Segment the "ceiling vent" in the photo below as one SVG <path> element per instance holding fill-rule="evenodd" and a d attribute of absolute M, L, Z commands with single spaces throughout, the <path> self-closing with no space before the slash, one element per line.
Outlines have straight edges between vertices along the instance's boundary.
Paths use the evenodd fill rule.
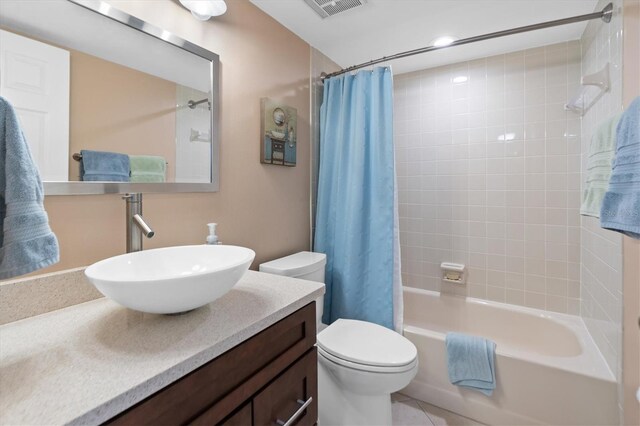
<path fill-rule="evenodd" d="M 366 0 L 335 0 L 331 1 L 323 0 L 304 0 L 322 19 L 365 5 Z"/>

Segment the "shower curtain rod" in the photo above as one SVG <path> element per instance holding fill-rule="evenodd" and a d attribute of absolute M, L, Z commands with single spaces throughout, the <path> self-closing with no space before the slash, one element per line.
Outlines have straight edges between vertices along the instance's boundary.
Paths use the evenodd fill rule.
<path fill-rule="evenodd" d="M 596 19 L 601 19 L 608 24 L 611 20 L 613 12 L 613 4 L 609 3 L 604 7 L 602 11 L 551 21 L 510 29 L 457 40 L 445 46 L 430 46 L 403 52 L 389 56 L 373 60 L 336 71 L 328 74 L 324 72 L 320 76 L 322 81 L 329 78 L 380 63 L 424 53 L 491 39 L 511 35 L 542 29 L 585 21 Z"/>

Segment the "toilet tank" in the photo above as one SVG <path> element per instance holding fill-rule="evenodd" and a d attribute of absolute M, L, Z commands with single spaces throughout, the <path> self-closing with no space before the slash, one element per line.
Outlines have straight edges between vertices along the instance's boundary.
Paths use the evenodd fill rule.
<path fill-rule="evenodd" d="M 324 283 L 326 259 L 326 255 L 322 253 L 306 252 L 301 252 L 260 264 L 258 271 L 279 275 Z M 316 300 L 316 323 L 318 331 L 322 330 L 324 326 L 321 321 L 322 319 L 324 303 L 323 302 L 323 295 Z"/>
<path fill-rule="evenodd" d="M 305 251 L 263 263 L 259 267 L 259 271 L 279 275 L 320 282 L 324 282 L 325 275 L 326 255 L 323 253 L 317 253 Z"/>

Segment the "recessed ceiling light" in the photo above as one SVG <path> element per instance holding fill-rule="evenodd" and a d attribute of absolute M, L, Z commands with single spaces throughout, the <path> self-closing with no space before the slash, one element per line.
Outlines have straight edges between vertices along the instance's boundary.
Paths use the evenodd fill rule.
<path fill-rule="evenodd" d="M 453 43 L 453 42 L 457 40 L 457 38 L 450 36 L 442 36 L 433 40 L 432 45 L 432 46 L 437 47 L 442 47 L 447 46 Z"/>
<path fill-rule="evenodd" d="M 457 76 L 452 79 L 452 82 L 457 84 L 466 82 L 467 80 L 468 82 L 468 77 L 463 75 L 459 76 Z"/>

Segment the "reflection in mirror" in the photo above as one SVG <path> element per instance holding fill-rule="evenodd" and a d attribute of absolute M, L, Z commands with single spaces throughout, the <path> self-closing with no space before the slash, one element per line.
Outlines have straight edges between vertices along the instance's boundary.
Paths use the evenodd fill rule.
<path fill-rule="evenodd" d="M 26 2 L 18 0 L 3 0 L 0 21 L 1 95 L 14 105 L 43 180 L 51 182 L 98 181 L 144 183 L 211 183 L 217 181 L 215 132 L 213 121 L 217 101 L 214 80 L 217 55 L 183 41 L 180 47 L 164 40 L 177 41 L 176 37 L 116 10 L 105 3 L 92 1 L 81 3 L 110 15 L 112 19 L 69 1 Z M 128 17 L 126 26 L 113 17 Z M 162 40 L 142 31 L 158 32 Z"/>

